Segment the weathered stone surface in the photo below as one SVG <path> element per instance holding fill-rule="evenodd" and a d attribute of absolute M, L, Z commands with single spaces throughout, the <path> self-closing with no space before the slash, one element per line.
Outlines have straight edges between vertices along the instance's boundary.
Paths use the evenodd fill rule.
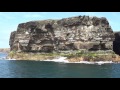
<path fill-rule="evenodd" d="M 15 50 L 28 51 L 46 51 L 46 52 L 50 51 L 69 50 L 77 50 L 81 49 L 94 50 L 112 50 L 113 46 L 114 34 L 109 23 L 106 18 L 102 17 L 103 18 L 84 16 L 78 16 L 76 17 L 66 18 L 59 20 L 51 20 L 33 21 L 19 24 L 16 32 L 12 32 L 11 35 L 10 40 L 10 44 L 11 50 Z"/>

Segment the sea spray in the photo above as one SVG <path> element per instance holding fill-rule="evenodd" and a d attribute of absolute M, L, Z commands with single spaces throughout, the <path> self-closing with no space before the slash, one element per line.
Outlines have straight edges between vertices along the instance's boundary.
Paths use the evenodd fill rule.
<path fill-rule="evenodd" d="M 61 57 L 54 59 L 50 60 L 48 59 L 44 61 L 49 61 L 58 62 L 69 63 L 69 61 L 65 59 L 68 57 Z"/>
<path fill-rule="evenodd" d="M 7 58 L 9 59 L 5 59 L 8 60 L 17 60 L 15 59 Z"/>

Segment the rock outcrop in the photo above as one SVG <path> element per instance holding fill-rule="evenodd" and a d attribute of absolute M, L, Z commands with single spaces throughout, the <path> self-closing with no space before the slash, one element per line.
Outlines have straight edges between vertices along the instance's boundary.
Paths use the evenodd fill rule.
<path fill-rule="evenodd" d="M 57 20 L 51 20 L 33 21 L 25 23 L 22 23 L 18 25 L 17 31 L 12 32 L 11 35 L 10 40 L 10 44 L 11 50 L 23 51 L 27 51 L 34 52 L 32 51 L 45 52 L 53 51 L 68 50 L 77 50 L 81 49 L 94 50 L 112 50 L 113 48 L 114 34 L 112 29 L 107 19 L 103 17 L 99 18 L 98 17 L 80 16 L 76 16 L 78 17 L 63 18 L 65 19 Z"/>

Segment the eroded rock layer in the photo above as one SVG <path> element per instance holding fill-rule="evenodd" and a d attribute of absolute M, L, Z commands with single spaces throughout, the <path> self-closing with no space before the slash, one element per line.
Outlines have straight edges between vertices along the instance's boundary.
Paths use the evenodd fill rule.
<path fill-rule="evenodd" d="M 26 23 L 22 23 L 18 25 L 17 31 L 12 32 L 11 35 L 10 40 L 10 44 L 11 50 L 24 51 L 41 51 L 46 52 L 51 51 L 70 50 L 78 50 L 82 49 L 91 50 L 112 50 L 113 48 L 114 34 L 112 29 L 107 19 L 103 17 L 99 18 L 98 17 L 80 16 L 76 16 L 78 17 L 63 18 L 65 19 L 57 20 L 49 20 L 35 21 L 31 21 Z"/>

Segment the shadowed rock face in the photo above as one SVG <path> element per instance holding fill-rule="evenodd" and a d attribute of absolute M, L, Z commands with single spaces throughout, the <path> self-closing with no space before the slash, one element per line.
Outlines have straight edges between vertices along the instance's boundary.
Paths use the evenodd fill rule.
<path fill-rule="evenodd" d="M 115 39 L 113 43 L 113 50 L 115 53 L 120 55 L 120 32 L 115 32 Z"/>
<path fill-rule="evenodd" d="M 18 25 L 17 31 L 11 33 L 10 42 L 10 44 L 11 50 L 26 51 L 42 51 L 46 52 L 50 51 L 69 50 L 77 50 L 81 49 L 94 50 L 112 50 L 113 48 L 114 33 L 113 32 L 106 18 L 102 17 L 103 18 L 84 16 L 78 16 L 76 17 L 66 18 L 59 20 L 52 20 L 34 21 L 23 23 Z"/>
<path fill-rule="evenodd" d="M 14 32 L 11 32 L 9 43 L 10 47 L 10 51 L 11 50 L 15 49 L 14 45 L 15 46 L 14 44 L 16 43 L 13 41 L 15 41 L 15 37 L 16 31 L 12 31 Z M 17 48 L 16 47 L 16 49 L 17 49 Z"/>

